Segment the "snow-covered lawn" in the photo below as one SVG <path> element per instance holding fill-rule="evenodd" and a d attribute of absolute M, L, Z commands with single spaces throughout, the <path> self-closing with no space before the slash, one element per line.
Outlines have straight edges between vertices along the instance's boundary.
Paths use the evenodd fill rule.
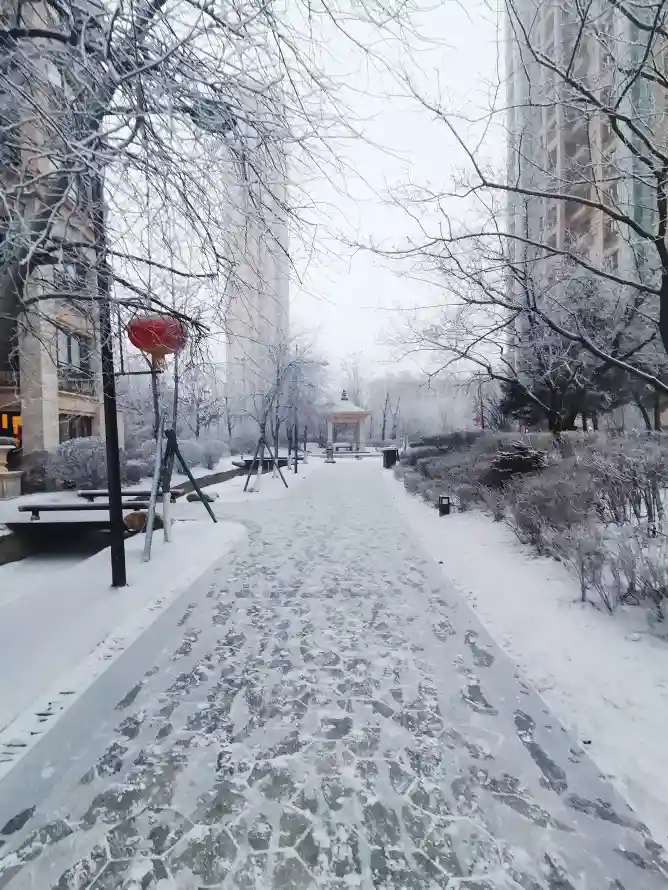
<path fill-rule="evenodd" d="M 246 480 L 246 475 L 235 477 L 225 482 L 207 486 L 206 490 L 208 494 L 218 493 L 217 503 L 241 502 L 280 498 L 286 495 L 307 478 L 315 472 L 321 472 L 328 468 L 323 461 L 309 458 L 306 464 L 299 462 L 297 475 L 290 469 L 282 469 L 283 474 L 288 485 L 287 489 L 278 475 L 274 478 L 271 472 L 262 475 L 259 490 L 250 492 L 255 482 L 255 474 L 251 478 L 247 492 L 243 491 Z M 191 515 L 192 509 L 203 510 L 202 505 L 196 502 L 192 504 L 188 504 L 179 498 L 177 515 Z"/>
<path fill-rule="evenodd" d="M 665 741 L 668 737 L 668 644 L 649 633 L 644 609 L 627 607 L 611 616 L 579 601 L 579 584 L 562 563 L 536 556 L 520 544 L 508 527 L 477 511 L 438 518 L 438 510 L 405 491 L 403 484 L 387 471 L 384 475 L 397 504 L 425 549 L 442 564 L 443 573 L 463 594 L 490 631 L 559 718 L 585 746 L 593 760 L 623 794 L 661 842 L 668 840 L 668 761 Z"/>
<path fill-rule="evenodd" d="M 19 506 L 34 503 L 61 503 L 82 502 L 77 497 L 75 491 L 51 492 L 30 494 L 7 500 L 0 500 L 0 524 L 13 520 L 21 515 L 16 512 Z M 203 466 L 192 467 L 192 474 L 196 479 L 233 469 L 233 461 L 239 459 L 235 457 L 221 459 L 211 471 Z M 142 490 L 148 490 L 151 486 L 152 478 L 143 478 L 139 483 L 129 484 L 123 487 L 125 491 Z M 172 480 L 174 486 L 188 481 L 188 477 L 184 473 L 174 472 Z M 50 520 L 56 519 L 60 514 L 55 514 Z M 26 516 L 26 521 L 30 518 Z"/>
<path fill-rule="evenodd" d="M 23 572 L 15 595 L 0 599 L 0 752 L 5 753 L 5 744 L 18 741 L 28 746 L 19 750 L 23 755 L 34 739 L 47 728 L 38 719 L 37 712 L 55 715 L 48 718 L 49 726 L 180 594 L 245 535 L 244 525 L 226 522 L 212 523 L 206 515 L 201 522 L 175 522 L 172 542 L 165 545 L 161 531 L 154 534 L 151 562 L 142 563 L 143 534 L 126 541 L 128 587 L 116 590 L 111 588 L 108 548 L 70 567 L 47 573 L 45 563 Z M 0 578 L 8 581 L 17 580 L 17 570 L 9 566 L 0 568 Z M 0 756 L 0 777 L 17 759 L 16 754 L 9 761 Z"/>

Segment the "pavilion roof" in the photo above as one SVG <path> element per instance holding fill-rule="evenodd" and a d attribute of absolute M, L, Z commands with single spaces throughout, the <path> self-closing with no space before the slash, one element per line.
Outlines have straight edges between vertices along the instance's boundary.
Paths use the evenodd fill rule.
<path fill-rule="evenodd" d="M 356 405 L 348 399 L 347 392 L 343 390 L 341 398 L 328 407 L 327 412 L 329 416 L 344 415 L 356 415 L 362 418 L 370 415 L 371 412 Z"/>

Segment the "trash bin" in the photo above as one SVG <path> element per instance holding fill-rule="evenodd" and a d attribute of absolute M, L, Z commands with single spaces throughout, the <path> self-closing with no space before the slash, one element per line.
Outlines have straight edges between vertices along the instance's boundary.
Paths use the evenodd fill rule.
<path fill-rule="evenodd" d="M 383 449 L 383 467 L 386 469 L 391 469 L 398 461 L 399 455 L 399 451 L 397 447 L 392 447 Z"/>

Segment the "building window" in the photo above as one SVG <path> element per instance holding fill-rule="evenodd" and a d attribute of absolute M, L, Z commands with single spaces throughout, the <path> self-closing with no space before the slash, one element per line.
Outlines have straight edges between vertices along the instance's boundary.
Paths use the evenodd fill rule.
<path fill-rule="evenodd" d="M 89 416 L 81 415 L 59 414 L 59 441 L 62 442 L 77 438 L 90 437 L 92 434 L 92 418 Z"/>
<path fill-rule="evenodd" d="M 22 436 L 22 422 L 20 413 L 16 412 L 2 411 L 0 414 L 0 435 L 4 437 L 10 437 L 21 440 Z"/>
<path fill-rule="evenodd" d="M 89 338 L 78 333 L 61 329 L 58 333 L 58 366 L 65 367 L 87 374 L 91 373 L 91 342 Z"/>
<path fill-rule="evenodd" d="M 617 239 L 617 233 L 616 222 L 610 217 L 604 214 L 603 221 L 603 249 L 606 250 L 614 246 Z"/>
<path fill-rule="evenodd" d="M 61 328 L 58 332 L 57 361 L 58 367 L 59 389 L 66 391 L 88 394 L 94 394 L 94 377 L 92 365 L 92 342 L 88 337 Z"/>
<path fill-rule="evenodd" d="M 604 266 L 605 270 L 613 274 L 617 274 L 619 270 L 619 256 L 618 251 L 614 250 L 605 257 L 604 262 Z"/>

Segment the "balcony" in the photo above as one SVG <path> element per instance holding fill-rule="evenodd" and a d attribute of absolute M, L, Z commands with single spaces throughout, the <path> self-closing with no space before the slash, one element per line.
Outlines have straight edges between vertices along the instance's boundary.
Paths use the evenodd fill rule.
<path fill-rule="evenodd" d="M 95 381 L 93 375 L 73 368 L 60 366 L 58 369 L 58 391 L 88 396 L 95 396 Z"/>

